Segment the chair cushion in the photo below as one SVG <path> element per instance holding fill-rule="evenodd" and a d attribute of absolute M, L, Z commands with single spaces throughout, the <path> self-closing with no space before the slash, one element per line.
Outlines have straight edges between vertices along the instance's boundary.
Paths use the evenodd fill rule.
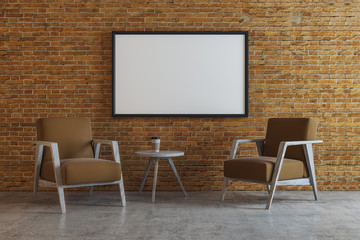
<path fill-rule="evenodd" d="M 71 159 L 62 159 L 61 162 L 62 181 L 64 185 L 71 185 L 93 183 L 105 182 L 109 182 L 116 181 L 121 179 L 121 165 L 113 161 L 100 159 L 90 158 L 73 158 Z M 43 162 L 43 168 L 46 170 L 42 176 L 44 179 L 55 182 L 55 175 L 53 169 L 53 165 L 51 161 Z"/>
<path fill-rule="evenodd" d="M 266 182 L 272 181 L 271 180 L 276 159 L 275 157 L 247 157 L 244 158 L 228 160 L 224 162 L 224 176 L 230 178 L 252 180 Z M 280 173 L 279 180 L 284 180 L 298 178 L 307 177 L 307 172 L 305 167 L 303 161 L 290 159 L 285 158 L 283 162 L 281 171 Z"/>

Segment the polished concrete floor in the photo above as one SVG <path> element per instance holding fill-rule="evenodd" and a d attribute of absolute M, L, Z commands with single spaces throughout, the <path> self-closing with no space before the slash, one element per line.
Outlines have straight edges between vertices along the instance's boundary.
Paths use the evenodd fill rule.
<path fill-rule="evenodd" d="M 188 198 L 184 199 L 182 192 L 157 192 L 156 203 L 151 204 L 151 192 L 144 192 L 140 195 L 136 192 L 126 192 L 128 206 L 120 207 L 119 192 L 111 192 L 95 191 L 91 200 L 86 192 L 66 192 L 67 214 L 61 215 L 56 192 L 40 192 L 37 203 L 32 203 L 32 192 L 0 192 L 0 239 L 197 239 L 244 239 L 248 240 L 261 239 L 360 239 L 360 192 L 319 192 L 319 202 L 314 202 L 312 192 L 304 191 L 278 191 L 275 196 L 271 211 L 264 210 L 267 196 L 265 192 L 228 192 L 224 204 L 219 204 L 220 192 L 188 192 Z"/>

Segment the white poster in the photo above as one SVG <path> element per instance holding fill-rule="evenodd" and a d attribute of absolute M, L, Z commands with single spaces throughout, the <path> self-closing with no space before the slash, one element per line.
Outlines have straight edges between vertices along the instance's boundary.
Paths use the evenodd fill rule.
<path fill-rule="evenodd" d="M 247 97 L 248 57 L 247 32 L 186 33 L 180 32 L 165 33 L 153 32 L 149 33 L 113 32 L 113 116 L 118 117 L 125 116 L 230 116 L 247 117 Z"/>

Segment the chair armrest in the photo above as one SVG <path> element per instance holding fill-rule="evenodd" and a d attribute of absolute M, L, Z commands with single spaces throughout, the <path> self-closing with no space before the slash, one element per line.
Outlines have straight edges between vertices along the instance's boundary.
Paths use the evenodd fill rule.
<path fill-rule="evenodd" d="M 32 141 L 32 143 L 31 141 L 32 145 L 40 146 L 44 146 L 51 147 L 52 144 L 57 144 L 56 142 L 44 141 Z"/>
<path fill-rule="evenodd" d="M 304 141 L 283 141 L 279 144 L 284 144 L 286 146 L 294 146 L 299 145 L 312 144 L 321 143 L 324 141 L 320 140 L 306 140 Z"/>
<path fill-rule="evenodd" d="M 118 146 L 118 142 L 117 141 L 107 140 L 93 140 L 93 143 L 95 148 L 95 152 L 94 156 L 95 158 L 99 158 L 100 152 L 100 148 L 101 144 L 110 145 L 111 149 L 112 149 L 113 157 L 115 162 L 120 163 L 120 158 Z"/>
<path fill-rule="evenodd" d="M 263 142 L 266 140 L 264 139 L 235 139 L 237 140 L 233 140 L 233 142 L 236 141 L 238 143 L 243 143 L 258 142 Z"/>
<path fill-rule="evenodd" d="M 318 143 L 322 143 L 324 141 L 320 140 L 306 140 L 302 141 L 284 141 L 280 142 L 278 150 L 276 164 L 279 162 L 281 168 L 281 165 L 286 153 L 287 147 L 292 146 L 303 145 L 305 152 L 306 155 L 308 151 L 311 151 L 307 149 L 310 148 L 312 153 L 312 144 Z"/>
<path fill-rule="evenodd" d="M 93 140 L 92 140 L 95 145 L 98 144 L 100 144 L 111 145 L 113 141 L 109 140 L 103 140 L 95 139 Z"/>
<path fill-rule="evenodd" d="M 314 169 L 314 162 L 313 157 L 312 144 L 320 143 L 324 142 L 321 140 L 307 140 L 303 141 L 284 141 L 280 142 L 278 150 L 276 162 L 275 163 L 274 170 L 271 182 L 274 183 L 278 180 L 280 171 L 285 155 L 288 146 L 292 146 L 303 145 L 304 152 L 306 160 L 306 162 L 309 168 Z"/>
<path fill-rule="evenodd" d="M 256 143 L 258 152 L 260 156 L 261 156 L 263 152 L 263 148 L 265 139 L 236 139 L 234 140 L 233 141 L 232 146 L 230 151 L 230 155 L 229 159 L 234 159 L 237 151 L 238 145 L 241 143 L 247 143 L 254 142 Z"/>
<path fill-rule="evenodd" d="M 60 163 L 60 159 L 59 154 L 58 145 L 56 142 L 44 141 L 33 141 L 32 144 L 35 145 L 37 149 L 36 154 L 36 168 L 40 168 L 42 161 L 44 146 L 49 147 L 50 149 L 50 153 L 53 164 L 54 171 L 55 175 L 56 184 L 59 186 L 63 185 L 62 184 L 61 172 Z"/>

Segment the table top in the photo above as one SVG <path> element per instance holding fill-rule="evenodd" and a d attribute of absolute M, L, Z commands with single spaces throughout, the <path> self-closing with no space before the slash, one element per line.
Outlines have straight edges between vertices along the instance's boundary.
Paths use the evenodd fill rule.
<path fill-rule="evenodd" d="M 163 158 L 170 157 L 183 156 L 184 154 L 184 152 L 180 151 L 162 151 L 156 152 L 153 150 L 149 150 L 145 151 L 141 151 L 135 152 L 135 155 L 141 156 L 152 157 L 160 157 L 158 158 L 165 157 Z"/>

